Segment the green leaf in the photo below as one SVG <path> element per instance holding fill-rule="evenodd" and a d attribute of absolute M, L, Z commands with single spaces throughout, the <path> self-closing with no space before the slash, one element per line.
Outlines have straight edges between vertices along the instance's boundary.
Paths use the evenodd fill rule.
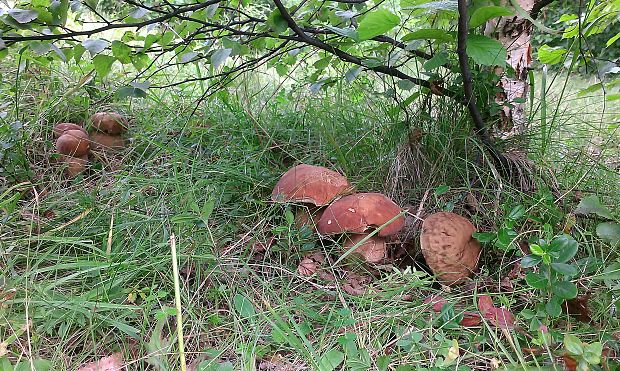
<path fill-rule="evenodd" d="M 138 88 L 131 86 L 125 86 L 120 88 L 119 88 L 117 92 L 116 93 L 117 98 L 121 100 L 125 99 L 129 97 L 140 98 L 146 98 L 147 96 L 147 92 L 139 88 Z"/>
<path fill-rule="evenodd" d="M 325 28 L 339 35 L 344 36 L 350 38 L 354 40 L 358 40 L 359 37 L 357 31 L 353 28 L 348 27 L 344 28 L 335 27 L 327 25 L 326 24 Z"/>
<path fill-rule="evenodd" d="M 601 274 L 593 277 L 593 279 L 612 280 L 620 280 L 620 262 L 617 262 L 612 264 L 605 269 Z"/>
<path fill-rule="evenodd" d="M 613 101 L 620 100 L 620 94 L 607 94 L 605 100 L 609 102 Z"/>
<path fill-rule="evenodd" d="M 25 24 L 33 21 L 38 18 L 39 12 L 35 10 L 29 9 L 30 10 L 22 9 L 9 9 L 8 13 L 15 21 L 21 24 Z"/>
<path fill-rule="evenodd" d="M 603 240 L 613 246 L 620 244 L 620 224 L 612 222 L 607 222 L 605 223 L 601 223 L 597 225 L 596 230 L 597 235 Z"/>
<path fill-rule="evenodd" d="M 321 358 L 319 362 L 320 370 L 323 371 L 330 371 L 335 369 L 343 362 L 345 354 L 334 348 L 332 349 L 325 353 Z"/>
<path fill-rule="evenodd" d="M 440 42 L 449 42 L 453 40 L 453 36 L 441 29 L 421 29 L 416 31 L 415 31 L 406 35 L 402 37 L 401 41 L 406 42 L 416 40 L 436 40 Z"/>
<path fill-rule="evenodd" d="M 595 365 L 600 363 L 603 349 L 602 345 L 599 341 L 594 343 L 585 345 L 585 348 L 583 354 L 583 359 L 591 365 Z"/>
<path fill-rule="evenodd" d="M 484 24 L 490 19 L 503 16 L 509 16 L 514 14 L 514 12 L 508 8 L 497 6 L 484 6 L 475 10 L 470 19 L 470 28 L 474 28 Z"/>
<path fill-rule="evenodd" d="M 215 51 L 211 56 L 210 60 L 214 70 L 218 70 L 219 68 L 231 54 L 232 53 L 232 49 L 226 48 L 224 49 L 220 49 Z"/>
<path fill-rule="evenodd" d="M 578 250 L 579 243 L 575 239 L 568 235 L 562 235 L 554 238 L 549 245 L 548 252 L 555 258 L 555 262 L 560 263 L 566 263 L 575 256 Z"/>
<path fill-rule="evenodd" d="M 580 90 L 577 94 L 578 97 L 582 97 L 594 92 L 601 90 L 603 88 L 603 84 L 601 83 L 595 83 L 584 89 Z M 587 196 L 590 197 L 597 197 L 595 196 Z"/>
<path fill-rule="evenodd" d="M 577 214 L 595 214 L 608 219 L 613 219 L 612 215 L 608 208 L 601 203 L 597 195 L 591 195 L 583 198 L 581 200 L 574 212 Z"/>
<path fill-rule="evenodd" d="M 117 58 L 122 64 L 127 64 L 131 63 L 131 55 L 132 49 L 127 45 L 117 40 L 112 42 L 111 47 L 113 56 Z"/>
<path fill-rule="evenodd" d="M 390 364 L 392 360 L 390 356 L 388 355 L 384 355 L 376 358 L 376 365 L 379 371 L 387 371 Z"/>
<path fill-rule="evenodd" d="M 234 297 L 233 302 L 235 310 L 239 313 L 241 317 L 246 318 L 254 316 L 256 314 L 255 309 L 252 303 L 244 296 L 240 294 L 236 294 Z"/>
<path fill-rule="evenodd" d="M 524 216 L 526 211 L 524 206 L 522 205 L 516 205 L 510 212 L 507 217 L 511 220 L 518 220 Z"/>
<path fill-rule="evenodd" d="M 578 268 L 573 265 L 571 265 L 563 263 L 551 263 L 551 268 L 555 271 L 569 277 L 572 277 L 578 274 L 579 272 Z"/>
<path fill-rule="evenodd" d="M 531 253 L 537 256 L 542 257 L 546 253 L 540 245 L 536 244 L 530 244 L 529 248 L 530 248 Z"/>
<path fill-rule="evenodd" d="M 160 39 L 161 35 L 149 34 L 145 37 L 143 47 L 145 50 L 149 48 L 156 42 Z"/>
<path fill-rule="evenodd" d="M 436 54 L 430 59 L 424 63 L 423 68 L 427 71 L 431 71 L 442 66 L 446 64 L 449 60 L 447 52 L 443 51 L 441 52 Z"/>
<path fill-rule="evenodd" d="M 568 281 L 561 281 L 553 284 L 552 289 L 553 293 L 559 297 L 565 299 L 572 299 L 576 297 L 578 292 L 577 286 L 573 283 Z"/>
<path fill-rule="evenodd" d="M 87 39 L 82 42 L 82 46 L 93 56 L 97 55 L 110 45 L 108 41 L 100 39 Z"/>
<path fill-rule="evenodd" d="M 166 31 L 157 42 L 160 46 L 165 47 L 169 45 L 174 39 L 175 35 L 172 31 Z"/>
<path fill-rule="evenodd" d="M 112 65 L 116 59 L 111 56 L 101 54 L 97 54 L 93 59 L 93 63 L 98 76 L 102 78 L 108 75 L 111 70 Z"/>
<path fill-rule="evenodd" d="M 533 255 L 527 255 L 521 259 L 521 267 L 525 268 L 529 268 L 534 267 L 541 263 L 542 262 L 542 258 L 541 256 Z"/>
<path fill-rule="evenodd" d="M 606 43 L 607 48 L 608 47 L 612 45 L 614 43 L 619 39 L 620 39 L 620 32 L 614 36 L 609 39 Z"/>
<path fill-rule="evenodd" d="M 579 338 L 571 334 L 565 334 L 563 342 L 565 348 L 570 354 L 579 356 L 583 354 L 584 353 L 583 344 Z"/>
<path fill-rule="evenodd" d="M 548 279 L 541 274 L 540 273 L 530 272 L 531 273 L 527 273 L 525 278 L 528 285 L 534 288 L 539 289 L 545 289 L 548 285 Z"/>
<path fill-rule="evenodd" d="M 73 46 L 73 57 L 77 64 L 78 63 L 79 63 L 83 54 L 86 50 L 81 44 L 77 44 Z"/>
<path fill-rule="evenodd" d="M 419 4 L 413 6 L 410 8 L 417 9 L 427 9 L 429 13 L 436 13 L 440 11 L 452 12 L 456 13 L 458 10 L 458 4 L 457 0 L 438 0 L 440 1 L 423 2 Z"/>
<path fill-rule="evenodd" d="M 550 301 L 545 304 L 545 309 L 548 315 L 552 317 L 557 317 L 561 314 L 562 310 L 559 300 L 555 297 L 553 297 Z"/>
<path fill-rule="evenodd" d="M 538 50 L 538 58 L 541 63 L 551 65 L 556 64 L 562 62 L 564 56 L 567 52 L 567 50 L 563 48 L 552 48 L 545 44 L 541 46 Z"/>
<path fill-rule="evenodd" d="M 507 54 L 506 50 L 499 41 L 480 35 L 469 35 L 467 42 L 467 53 L 476 63 L 488 66 L 504 66 L 505 64 Z"/>
<path fill-rule="evenodd" d="M 400 24 L 400 18 L 396 15 L 385 9 L 379 9 L 365 15 L 361 21 L 357 29 L 359 40 L 367 40 L 379 35 L 383 34 Z"/>
<path fill-rule="evenodd" d="M 475 239 L 482 243 L 487 243 L 492 241 L 496 238 L 496 234 L 491 232 L 474 232 L 472 235 Z"/>
<path fill-rule="evenodd" d="M 356 79 L 359 74 L 362 70 L 362 67 L 354 67 L 350 69 L 345 73 L 345 80 L 349 83 L 350 83 Z"/>
<path fill-rule="evenodd" d="M 278 34 L 284 32 L 288 28 L 288 24 L 285 18 L 281 14 L 278 9 L 274 9 L 270 14 L 267 19 L 266 24 L 274 31 Z"/>

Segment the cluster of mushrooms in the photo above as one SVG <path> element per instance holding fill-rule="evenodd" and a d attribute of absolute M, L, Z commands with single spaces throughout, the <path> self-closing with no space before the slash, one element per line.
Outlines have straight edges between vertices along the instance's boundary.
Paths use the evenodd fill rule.
<path fill-rule="evenodd" d="M 120 114 L 113 112 L 100 112 L 91 116 L 91 131 L 90 135 L 82 126 L 74 123 L 61 123 L 56 125 L 53 130 L 53 134 L 56 139 L 56 150 L 60 155 L 60 160 L 65 166 L 65 173 L 69 178 L 73 178 L 85 170 L 89 160 L 88 154 L 90 150 L 98 151 L 113 150 L 118 150 L 124 148 L 124 142 L 123 133 L 126 131 L 128 124 L 127 120 Z"/>
<path fill-rule="evenodd" d="M 322 236 L 345 235 L 343 246 L 345 251 L 359 244 L 352 253 L 369 263 L 379 263 L 387 257 L 387 245 L 388 239 L 398 234 L 406 223 L 401 208 L 388 197 L 379 193 L 352 193 L 352 186 L 344 176 L 328 168 L 304 164 L 300 164 L 288 170 L 277 183 L 272 192 L 272 200 L 276 202 L 303 204 L 295 210 L 295 221 L 298 227 L 306 225 L 312 228 Z M 480 244 L 471 236 L 476 229 L 467 219 L 454 213 L 441 212 L 427 216 L 423 222 L 420 240 L 423 254 L 428 265 L 441 283 L 448 285 L 459 282 L 468 277 L 476 270 L 480 253 Z"/>

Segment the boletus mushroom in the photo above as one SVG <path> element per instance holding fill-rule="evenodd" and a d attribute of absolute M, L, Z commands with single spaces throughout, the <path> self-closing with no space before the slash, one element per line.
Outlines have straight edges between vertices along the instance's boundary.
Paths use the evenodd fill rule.
<path fill-rule="evenodd" d="M 331 202 L 337 197 L 347 192 L 351 189 L 351 185 L 345 177 L 337 172 L 323 167 L 304 164 L 300 164 L 288 170 L 279 180 L 273 190 L 271 197 L 274 202 L 294 202 L 307 204 L 307 207 L 299 207 L 296 211 L 296 223 L 299 227 L 303 225 L 315 225 L 321 215 L 323 208 Z"/>
<path fill-rule="evenodd" d="M 386 237 L 398 233 L 404 225 L 404 218 L 401 214 L 401 208 L 385 195 L 378 193 L 358 193 L 343 197 L 327 207 L 317 225 L 318 232 L 323 235 L 344 234 L 353 234 L 353 236 L 347 236 L 343 247 L 350 248 L 354 246 L 375 229 L 384 227 L 355 249 L 354 253 L 362 257 L 365 261 L 375 263 L 380 261 L 387 256 Z"/>
<path fill-rule="evenodd" d="M 53 129 L 53 132 L 54 138 L 58 138 L 67 131 L 70 130 L 78 130 L 82 131 L 86 133 L 85 129 L 79 125 L 78 124 L 70 123 L 59 123 L 61 124 L 57 124 Z"/>
<path fill-rule="evenodd" d="M 127 120 L 123 116 L 118 113 L 114 112 L 98 112 L 91 116 L 91 120 L 93 128 L 98 131 L 104 133 L 111 135 L 119 135 L 126 131 L 128 124 Z"/>
<path fill-rule="evenodd" d="M 81 130 L 65 130 L 56 141 L 56 148 L 58 153 L 75 157 L 80 157 L 88 154 L 89 146 L 89 136 L 85 131 Z"/>
<path fill-rule="evenodd" d="M 124 139 L 122 135 L 111 135 L 94 131 L 90 135 L 91 145 L 91 149 L 95 151 L 104 150 L 119 150 L 125 148 L 125 143 Z"/>
<path fill-rule="evenodd" d="M 421 249 L 427 263 L 440 282 L 446 285 L 460 283 L 472 274 L 477 268 L 481 248 L 479 242 L 471 236 L 477 230 L 468 219 L 459 215 L 448 212 L 439 212 L 426 217 L 422 225 L 422 232 L 420 237 Z"/>
<path fill-rule="evenodd" d="M 61 155 L 59 160 L 65 167 L 64 171 L 67 177 L 74 178 L 85 170 L 88 163 L 88 156 L 85 155 L 80 157 L 74 157 L 66 155 Z"/>

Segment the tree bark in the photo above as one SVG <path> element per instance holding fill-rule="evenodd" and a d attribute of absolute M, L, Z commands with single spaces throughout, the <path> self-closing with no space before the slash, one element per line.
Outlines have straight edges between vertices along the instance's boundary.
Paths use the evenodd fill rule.
<path fill-rule="evenodd" d="M 496 96 L 496 102 L 503 106 L 501 112 L 501 120 L 495 131 L 495 135 L 506 138 L 525 133 L 527 126 L 527 118 L 525 110 L 525 101 L 529 92 L 528 73 L 532 61 L 531 50 L 531 41 L 533 26 L 530 21 L 520 16 L 515 12 L 515 16 L 503 17 L 498 20 L 494 20 L 487 23 L 485 33 L 490 36 L 494 36 L 507 49 L 507 65 L 515 71 L 514 76 L 509 76 L 503 71 L 497 71 L 502 74 L 499 85 L 503 91 Z M 535 0 L 516 0 L 520 7 L 528 13 L 533 12 Z M 504 7 L 512 8 L 509 1 L 505 1 Z M 517 103 L 522 99 L 524 103 Z"/>

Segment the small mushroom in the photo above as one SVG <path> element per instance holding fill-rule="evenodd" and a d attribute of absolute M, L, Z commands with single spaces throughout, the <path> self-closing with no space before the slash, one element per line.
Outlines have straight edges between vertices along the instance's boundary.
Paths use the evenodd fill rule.
<path fill-rule="evenodd" d="M 72 123 L 62 123 L 58 124 L 54 127 L 53 132 L 54 138 L 58 138 L 67 131 L 70 130 L 78 130 L 86 132 L 80 125 Z"/>
<path fill-rule="evenodd" d="M 427 264 L 442 283 L 446 285 L 451 285 L 461 282 L 472 274 L 477 268 L 481 248 L 479 242 L 471 236 L 476 230 L 470 221 L 464 217 L 450 212 L 439 212 L 426 217 L 422 225 L 422 232 L 420 237 L 421 249 Z"/>
<path fill-rule="evenodd" d="M 121 115 L 117 113 L 113 112 L 98 112 L 91 116 L 91 120 L 93 128 L 97 131 L 113 135 L 119 135 L 127 130 L 128 124 L 127 120 Z"/>
<path fill-rule="evenodd" d="M 357 247 L 352 253 L 357 255 L 367 262 L 372 263 L 378 263 L 385 259 L 387 254 L 386 238 L 374 235 Z M 343 245 L 343 248 L 347 250 L 351 248 L 364 239 L 369 234 L 353 234 L 347 236 Z"/>
<path fill-rule="evenodd" d="M 87 155 L 89 147 L 89 136 L 85 131 L 81 130 L 67 130 L 57 139 L 56 144 L 56 148 L 58 153 L 71 156 L 76 157 Z"/>
<path fill-rule="evenodd" d="M 370 229 L 379 227 L 397 217 L 378 232 L 378 236 L 384 237 L 398 233 L 404 224 L 404 217 L 397 215 L 402 212 L 400 207 L 385 195 L 378 193 L 357 193 L 342 198 L 334 202 L 326 208 L 317 226 L 319 233 L 326 235 L 345 233 L 364 233 Z"/>
<path fill-rule="evenodd" d="M 91 144 L 91 149 L 95 151 L 104 150 L 119 150 L 125 148 L 125 142 L 122 135 L 111 135 L 104 133 L 94 131 L 90 134 Z"/>
<path fill-rule="evenodd" d="M 74 157 L 66 155 L 60 155 L 59 161 L 63 163 L 66 166 L 64 170 L 66 175 L 70 178 L 74 178 L 85 170 L 88 163 L 88 156 L 85 155 L 80 157 Z"/>
<path fill-rule="evenodd" d="M 290 169 L 283 175 L 274 188 L 271 197 L 273 201 L 280 202 L 295 202 L 308 203 L 319 207 L 327 205 L 338 196 L 347 192 L 351 187 L 346 178 L 340 174 L 332 170 L 323 167 L 301 164 Z"/>

